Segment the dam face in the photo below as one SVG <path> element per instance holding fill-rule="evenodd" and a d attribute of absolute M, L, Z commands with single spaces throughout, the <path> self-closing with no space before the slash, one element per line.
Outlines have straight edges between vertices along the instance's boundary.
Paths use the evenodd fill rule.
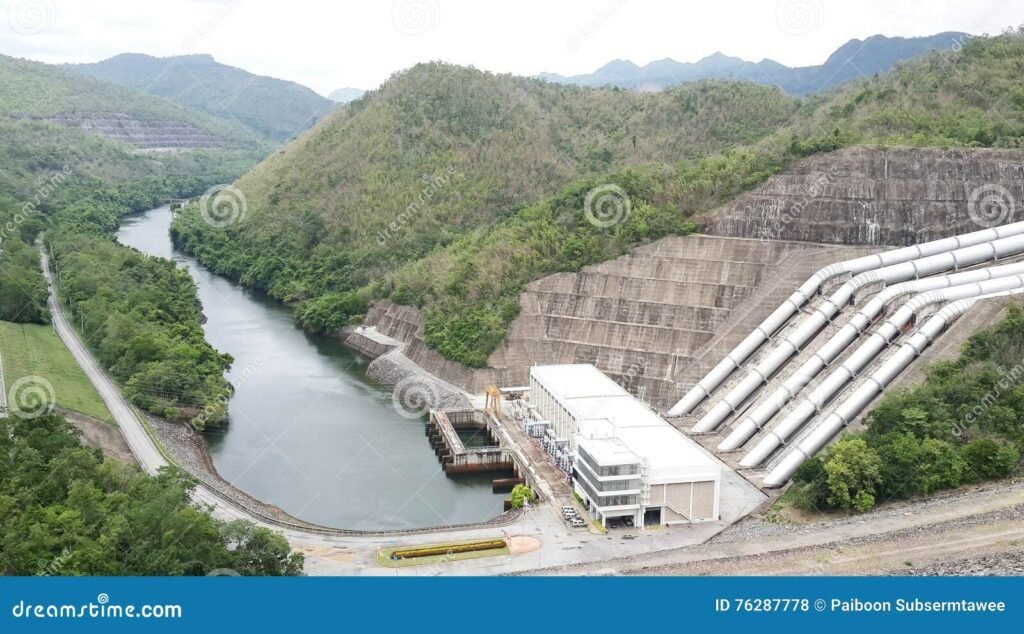
<path fill-rule="evenodd" d="M 445 359 L 424 344 L 419 310 L 385 301 L 373 306 L 366 320 L 381 332 L 404 342 L 406 356 L 430 371 L 473 392 L 481 392 L 486 385 L 523 385 L 527 380 L 529 367 L 535 364 L 592 363 L 636 395 L 660 409 L 672 404 L 817 269 L 833 262 L 1014 221 L 1017 205 L 1024 206 L 1024 152 L 995 150 L 948 150 L 913 148 L 879 149 L 856 147 L 807 159 L 712 213 L 702 226 L 703 235 L 667 238 L 636 248 L 628 255 L 570 273 L 560 273 L 532 282 L 520 298 L 521 310 L 502 346 L 491 355 L 487 369 L 475 370 Z"/>

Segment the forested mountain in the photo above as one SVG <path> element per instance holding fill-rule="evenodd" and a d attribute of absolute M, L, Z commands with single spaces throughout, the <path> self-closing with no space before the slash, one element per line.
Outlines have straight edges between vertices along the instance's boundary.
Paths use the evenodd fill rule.
<path fill-rule="evenodd" d="M 798 104 L 772 89 L 724 82 L 689 84 L 658 94 L 568 88 L 441 65 L 420 66 L 394 78 L 376 93 L 340 111 L 313 132 L 258 166 L 237 183 L 250 201 L 246 221 L 223 229 L 203 224 L 193 208 L 178 219 L 173 229 L 175 239 L 209 266 L 299 305 L 299 317 L 312 329 L 333 330 L 364 311 L 368 301 L 385 296 L 426 308 L 427 342 L 452 359 L 479 366 L 499 342 L 518 310 L 517 295 L 530 279 L 617 256 L 634 244 L 691 229 L 698 214 L 753 186 L 799 157 L 856 143 L 1020 147 L 1024 129 L 1024 91 L 1018 79 L 1024 59 L 1024 37 L 1021 32 L 968 42 L 962 51 L 936 55 Z M 599 184 L 614 184 L 631 198 L 632 215 L 609 230 L 590 223 L 584 213 L 586 194 Z"/>
<path fill-rule="evenodd" d="M 257 137 L 236 122 L 217 118 L 160 98 L 73 73 L 60 67 L 0 55 L 0 119 L 11 121 L 45 122 L 85 130 L 97 135 L 123 141 L 137 148 L 151 150 L 216 149 L 243 149 L 265 153 L 266 139 Z"/>
<path fill-rule="evenodd" d="M 272 156 L 237 182 L 249 205 L 245 222 L 222 231 L 188 217 L 175 225 L 175 237 L 213 269 L 258 286 L 287 301 L 304 301 L 331 292 L 355 289 L 474 230 L 485 227 L 582 176 L 653 163 L 667 163 L 757 141 L 791 118 L 798 104 L 775 88 L 724 82 L 700 82 L 654 95 L 615 90 L 589 90 L 441 64 L 419 65 L 396 76 L 377 91 L 336 111 L 316 129 Z"/>
<path fill-rule="evenodd" d="M 122 54 L 97 63 L 69 65 L 71 71 L 168 99 L 182 105 L 202 111 L 216 117 L 239 123 L 252 130 L 257 137 L 265 137 L 277 142 L 284 141 L 307 129 L 334 107 L 332 101 L 297 83 L 253 74 L 238 68 L 219 63 L 210 55 L 191 55 L 161 58 L 140 54 Z"/>
<path fill-rule="evenodd" d="M 852 39 L 839 48 L 821 65 L 802 67 L 789 67 L 769 59 L 752 62 L 718 52 L 692 63 L 684 63 L 668 58 L 652 62 L 641 67 L 627 60 L 614 60 L 592 73 L 567 77 L 552 73 L 542 73 L 539 77 L 552 82 L 594 87 L 609 86 L 646 91 L 659 90 L 682 83 L 714 78 L 749 81 L 761 84 L 778 86 L 791 95 L 803 95 L 831 88 L 851 79 L 890 71 L 898 62 L 936 50 L 952 50 L 970 36 L 957 32 L 944 32 L 933 36 L 909 38 L 874 35 L 864 40 Z"/>
<path fill-rule="evenodd" d="M 49 318 L 37 240 L 42 237 L 60 271 L 62 298 L 82 337 L 136 405 L 165 416 L 199 425 L 222 421 L 230 388 L 222 373 L 231 361 L 204 341 L 196 290 L 191 278 L 174 264 L 118 245 L 109 236 L 121 214 L 154 206 L 168 198 L 198 195 L 212 185 L 232 181 L 263 154 L 266 143 L 236 123 L 219 120 L 168 101 L 78 75 L 59 68 L 0 56 L 0 283 L 0 320 L 45 323 Z M 14 413 L 2 419 L 0 449 L 7 458 L 0 466 L 0 575 L 206 574 L 220 567 L 246 574 L 300 574 L 303 556 L 292 554 L 284 537 L 246 522 L 221 523 L 190 502 L 191 479 L 172 468 L 153 478 L 80 445 L 78 432 L 58 413 L 25 418 Z"/>

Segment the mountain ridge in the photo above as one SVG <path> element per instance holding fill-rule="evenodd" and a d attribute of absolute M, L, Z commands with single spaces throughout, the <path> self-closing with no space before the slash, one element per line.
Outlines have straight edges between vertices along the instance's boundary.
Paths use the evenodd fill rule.
<path fill-rule="evenodd" d="M 555 83 L 563 83 L 589 87 L 610 86 L 641 91 L 661 90 L 671 86 L 703 79 L 731 79 L 778 86 L 790 95 L 801 96 L 831 88 L 845 81 L 863 75 L 868 76 L 890 70 L 899 62 L 936 50 L 953 47 L 968 35 L 950 31 L 922 37 L 892 37 L 873 35 L 863 40 L 854 38 L 839 47 L 820 65 L 790 67 L 768 58 L 753 62 L 717 51 L 694 62 L 682 62 L 666 57 L 641 66 L 629 60 L 617 59 L 607 63 L 592 73 L 568 76 L 547 72 L 541 73 L 536 77 Z"/>
<path fill-rule="evenodd" d="M 69 71 L 163 98 L 222 119 L 235 121 L 275 144 L 288 140 L 307 129 L 331 110 L 335 104 L 311 89 L 295 82 L 257 74 L 219 62 L 210 54 L 196 54 L 161 58 L 139 53 L 123 53 L 95 63 L 64 65 Z"/>
<path fill-rule="evenodd" d="M 353 87 L 344 87 L 332 91 L 327 98 L 339 104 L 345 104 L 360 98 L 367 92 L 365 90 Z"/>

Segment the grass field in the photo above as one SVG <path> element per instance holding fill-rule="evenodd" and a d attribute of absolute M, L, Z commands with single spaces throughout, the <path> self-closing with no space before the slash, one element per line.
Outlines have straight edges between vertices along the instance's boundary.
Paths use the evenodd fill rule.
<path fill-rule="evenodd" d="M 4 380 L 11 410 L 15 407 L 11 393 L 12 386 L 22 377 L 35 376 L 41 377 L 50 383 L 57 406 L 76 411 L 113 424 L 113 419 L 100 397 L 63 343 L 49 325 L 19 324 L 0 321 L 0 358 L 2 358 Z"/>

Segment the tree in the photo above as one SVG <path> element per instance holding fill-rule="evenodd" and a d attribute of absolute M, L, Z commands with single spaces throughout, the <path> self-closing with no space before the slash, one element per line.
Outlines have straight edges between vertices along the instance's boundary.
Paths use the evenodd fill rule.
<path fill-rule="evenodd" d="M 195 481 L 177 469 L 167 468 L 151 478 L 130 466 L 103 457 L 101 452 L 80 447 L 79 434 L 60 414 L 48 414 L 29 420 L 12 417 L 0 421 L 0 488 L 0 575 L 203 575 L 225 567 L 246 575 L 294 575 L 302 573 L 303 555 L 292 552 L 282 536 L 240 520 L 225 525 L 191 503 L 190 496 Z"/>
<path fill-rule="evenodd" d="M 1011 474 L 1019 464 L 1020 454 L 1013 446 L 1004 441 L 1000 441 L 990 438 L 980 438 L 967 443 L 962 450 L 962 455 L 966 461 L 969 469 L 969 476 L 973 479 L 985 480 L 1005 477 Z"/>
<path fill-rule="evenodd" d="M 965 473 L 967 469 L 967 463 L 950 443 L 936 438 L 928 438 L 921 442 L 918 466 L 912 485 L 914 492 L 927 494 L 941 489 L 954 488 L 963 483 Z"/>
<path fill-rule="evenodd" d="M 828 503 L 839 508 L 861 512 L 869 510 L 874 506 L 877 489 L 882 480 L 881 471 L 882 462 L 878 455 L 862 438 L 849 436 L 839 440 L 833 447 L 824 465 L 829 492 Z"/>
<path fill-rule="evenodd" d="M 535 494 L 526 484 L 517 484 L 511 491 L 509 498 L 512 508 L 519 509 L 523 508 L 527 502 L 533 502 L 536 498 Z"/>
<path fill-rule="evenodd" d="M 233 569 L 242 574 L 258 576 L 273 575 L 301 575 L 305 556 L 301 553 L 290 553 L 291 549 L 284 537 L 263 527 L 258 527 L 246 520 L 236 520 L 221 526 L 221 536 L 233 554 Z"/>

